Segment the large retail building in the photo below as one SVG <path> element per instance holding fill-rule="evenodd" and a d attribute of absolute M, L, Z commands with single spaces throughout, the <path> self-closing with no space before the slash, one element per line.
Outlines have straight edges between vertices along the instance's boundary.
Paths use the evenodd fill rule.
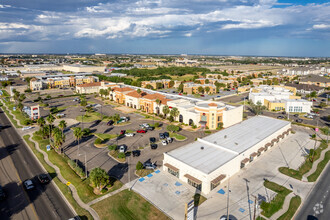
<path fill-rule="evenodd" d="M 257 158 L 267 151 L 271 147 L 275 146 L 278 142 L 287 136 L 291 130 L 291 123 L 287 121 L 275 119 L 263 116 L 256 116 L 227 128 L 187 145 L 164 154 L 163 169 L 175 176 L 200 190 L 202 193 L 207 194 L 219 185 L 230 176 L 232 176 L 249 163 L 253 162 Z"/>

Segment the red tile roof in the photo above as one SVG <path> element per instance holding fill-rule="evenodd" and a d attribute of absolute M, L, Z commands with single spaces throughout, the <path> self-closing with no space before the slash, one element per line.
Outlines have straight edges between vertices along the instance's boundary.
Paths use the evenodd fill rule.
<path fill-rule="evenodd" d="M 79 85 L 76 87 L 90 87 L 101 86 L 101 82 L 92 82 L 94 83 L 88 83 Z"/>
<path fill-rule="evenodd" d="M 123 87 L 125 88 L 114 88 L 114 91 L 123 92 L 129 91 L 133 91 L 135 90 L 128 87 Z"/>
<path fill-rule="evenodd" d="M 140 94 L 136 92 L 138 91 L 133 91 L 128 93 L 127 92 L 126 96 L 132 96 L 130 97 L 140 98 L 146 95 L 146 93 L 142 92 Z"/>

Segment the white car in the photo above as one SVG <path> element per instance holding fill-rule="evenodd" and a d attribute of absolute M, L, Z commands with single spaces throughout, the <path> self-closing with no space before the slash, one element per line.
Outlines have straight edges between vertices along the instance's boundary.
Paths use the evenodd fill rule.
<path fill-rule="evenodd" d="M 166 137 L 168 138 L 166 139 L 168 143 L 172 143 L 173 141 L 174 140 L 170 137 Z"/>
<path fill-rule="evenodd" d="M 167 141 L 166 140 L 162 140 L 161 144 L 162 142 L 162 145 L 167 145 Z"/>
<path fill-rule="evenodd" d="M 32 129 L 34 127 L 28 126 L 22 128 L 23 131 L 26 130 Z"/>
<path fill-rule="evenodd" d="M 99 104 L 94 105 L 95 108 L 100 108 L 102 106 Z"/>
<path fill-rule="evenodd" d="M 313 116 L 311 115 L 307 115 L 306 118 L 313 119 Z"/>
<path fill-rule="evenodd" d="M 125 136 L 130 137 L 132 137 L 136 134 L 132 133 L 125 133 Z"/>
<path fill-rule="evenodd" d="M 28 179 L 29 180 L 24 181 L 24 183 L 23 183 L 25 188 L 28 190 L 33 189 L 34 188 L 34 184 L 33 184 L 32 180 Z"/>
<path fill-rule="evenodd" d="M 127 148 L 123 145 L 119 146 L 119 152 L 121 153 L 125 153 L 126 149 Z"/>
<path fill-rule="evenodd" d="M 146 128 L 150 127 L 150 125 L 146 123 L 142 124 L 142 126 Z"/>

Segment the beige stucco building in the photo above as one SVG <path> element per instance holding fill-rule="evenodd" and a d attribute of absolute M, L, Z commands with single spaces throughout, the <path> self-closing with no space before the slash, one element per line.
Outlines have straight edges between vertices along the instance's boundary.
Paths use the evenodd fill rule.
<path fill-rule="evenodd" d="M 63 65 L 63 70 L 73 72 L 103 72 L 105 71 L 105 67 L 103 66 L 94 66 L 82 65 L 77 64 L 73 65 Z"/>

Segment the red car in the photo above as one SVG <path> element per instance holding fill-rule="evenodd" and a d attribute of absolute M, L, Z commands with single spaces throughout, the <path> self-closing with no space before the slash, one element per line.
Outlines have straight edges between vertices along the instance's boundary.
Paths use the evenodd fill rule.
<path fill-rule="evenodd" d="M 120 133 L 120 135 L 124 135 L 126 132 L 126 130 L 121 130 Z"/>
<path fill-rule="evenodd" d="M 136 131 L 138 132 L 136 133 L 146 133 L 146 131 L 141 129 Z"/>

